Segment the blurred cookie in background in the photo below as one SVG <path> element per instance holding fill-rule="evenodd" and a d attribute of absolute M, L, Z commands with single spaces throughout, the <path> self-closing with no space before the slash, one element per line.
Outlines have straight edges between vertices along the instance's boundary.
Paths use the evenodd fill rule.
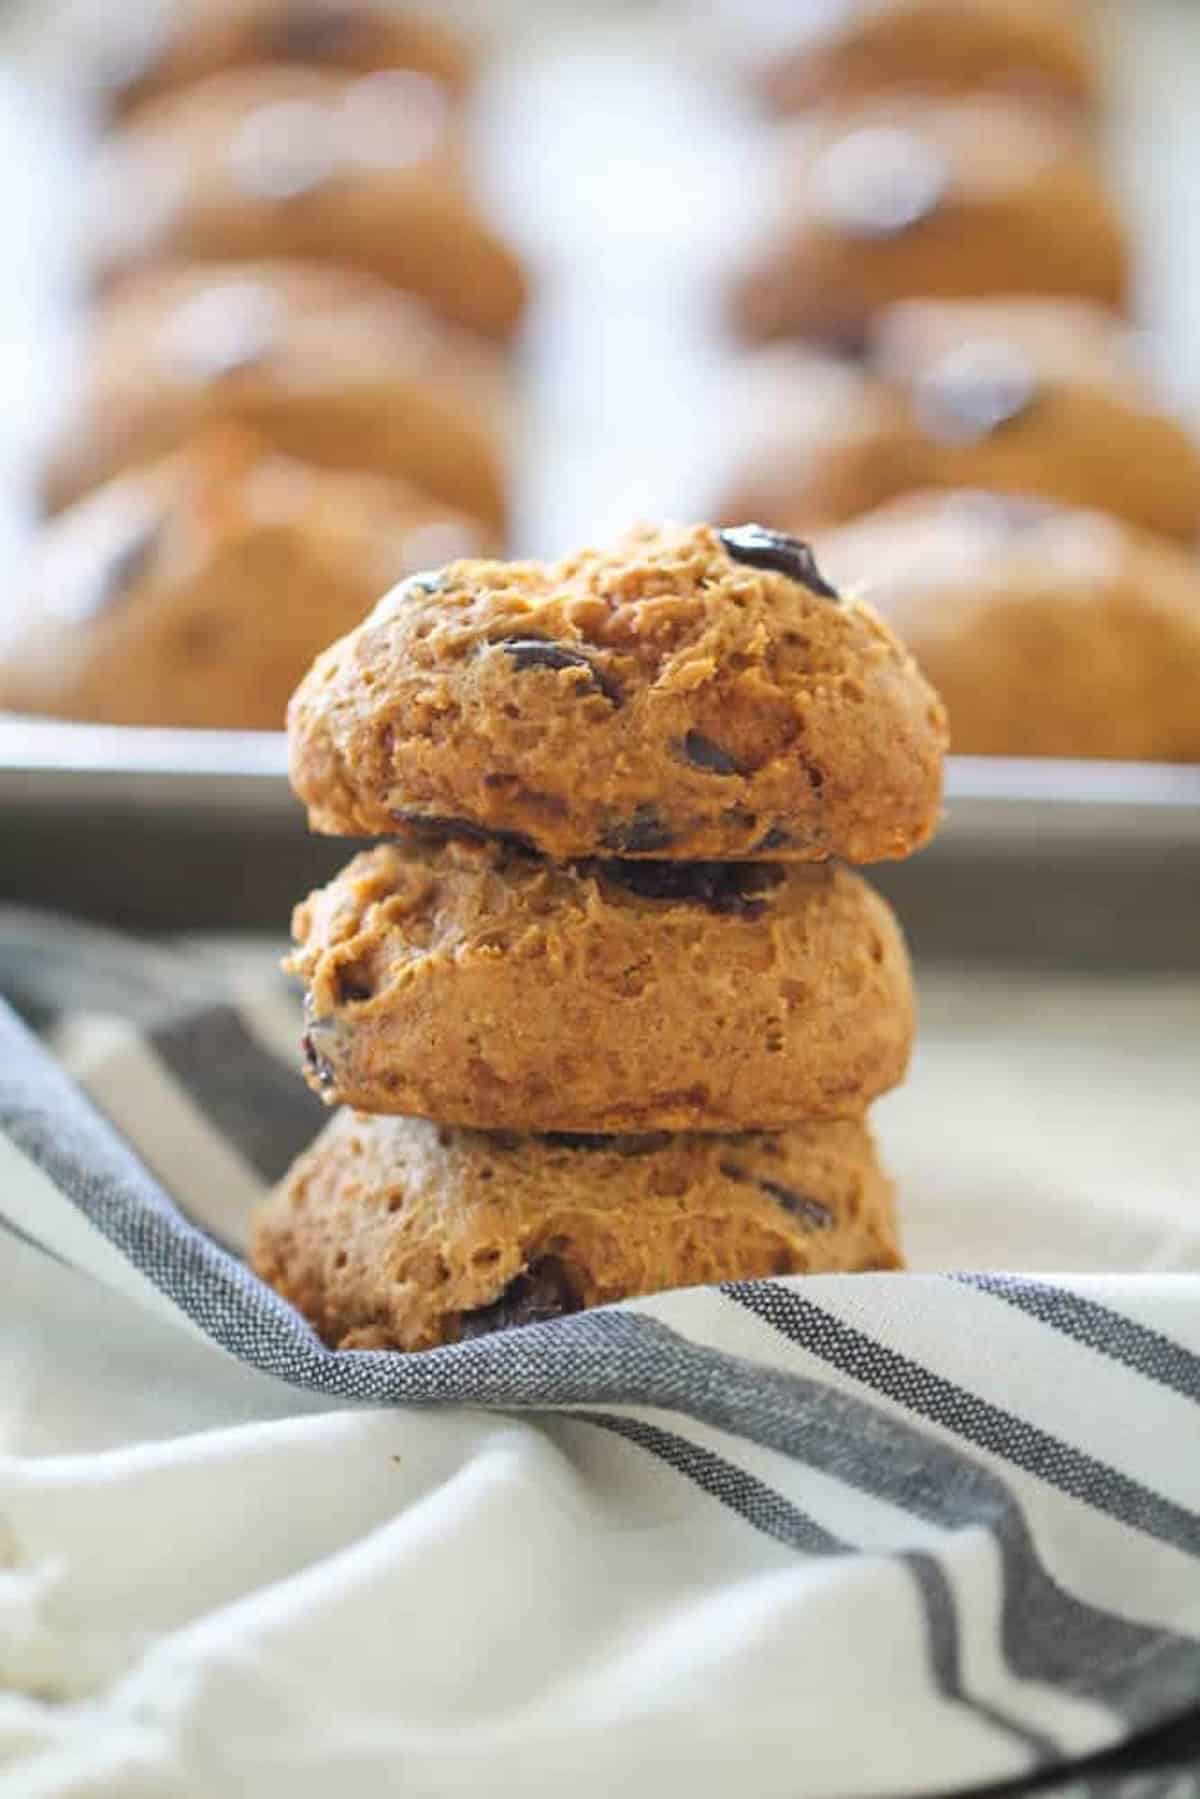
<path fill-rule="evenodd" d="M 1093 149 L 1057 117 L 993 97 L 925 103 L 910 96 L 895 96 L 790 126 L 780 132 L 781 182 L 777 215 L 733 286 L 730 305 L 733 327 L 750 340 L 805 337 L 859 352 L 870 320 L 878 310 L 904 299 L 1036 295 L 1081 297 L 1121 311 L 1129 298 L 1130 248 L 1123 220 Z"/>
<path fill-rule="evenodd" d="M 962 491 L 908 496 L 817 540 L 821 565 L 837 583 L 873 602 L 903 638 L 947 704 L 953 751 L 962 754 L 1200 762 L 1200 565 L 1181 549 L 1103 514 L 1009 496 Z"/>
<path fill-rule="evenodd" d="M 92 207 L 94 271 L 107 281 L 163 259 L 224 260 L 250 256 L 297 257 L 363 270 L 417 294 L 443 316 L 497 338 L 508 339 L 518 327 L 527 289 L 519 258 L 488 223 L 470 190 L 465 142 L 448 90 L 428 75 L 406 70 L 351 76 L 313 69 L 262 66 L 211 76 L 150 102 L 100 149 Z"/>
<path fill-rule="evenodd" d="M 1071 0 L 807 0 L 751 6 L 749 21 L 734 0 L 741 25 L 754 45 L 756 19 L 763 20 L 763 43 L 756 59 L 756 86 L 770 105 L 784 112 L 909 86 L 933 93 L 961 94 L 984 90 L 1062 102 L 1090 113 L 1098 109 L 1101 98 L 1100 71 L 1083 11 Z"/>
<path fill-rule="evenodd" d="M 78 400 L 53 450 L 43 483 L 46 502 L 55 510 L 118 471 L 174 448 L 207 422 L 232 420 L 253 428 L 283 452 L 316 464 L 407 479 L 494 529 L 505 522 L 513 406 L 510 373 L 503 353 L 474 334 L 439 322 L 424 304 L 366 275 L 315 265 L 264 261 L 159 268 L 127 281 L 103 299 L 91 318 Z"/>
<path fill-rule="evenodd" d="M 392 69 L 421 70 L 458 94 L 470 86 L 475 62 L 467 40 L 436 17 L 436 10 L 388 3 L 384 0 L 142 0 L 138 6 L 114 8 L 98 33 L 97 59 L 102 87 L 116 111 L 128 112 L 150 98 L 213 73 L 250 64 L 291 64 L 364 73 Z"/>
<path fill-rule="evenodd" d="M 1200 529 L 1200 449 L 1184 425 L 1157 397 L 1125 320 L 1084 302 L 1018 301 L 909 302 L 879 315 L 870 332 L 865 368 L 836 362 L 795 345 L 773 345 L 751 358 L 742 376 L 734 438 L 745 446 L 715 510 L 726 522 L 748 517 L 798 534 L 860 514 L 902 493 L 925 487 L 978 487 L 1041 495 L 1068 504 L 1100 508 L 1160 534 L 1191 541 Z"/>
<path fill-rule="evenodd" d="M 251 434 L 229 429 L 210 432 L 163 462 L 118 477 L 49 524 L 36 548 L 26 587 L 0 638 L 0 709 L 113 724 L 282 729 L 288 695 L 321 649 L 357 624 L 383 591 L 406 575 L 460 556 L 488 555 L 497 546 L 486 528 L 413 487 L 365 475 L 322 471 L 276 454 Z"/>

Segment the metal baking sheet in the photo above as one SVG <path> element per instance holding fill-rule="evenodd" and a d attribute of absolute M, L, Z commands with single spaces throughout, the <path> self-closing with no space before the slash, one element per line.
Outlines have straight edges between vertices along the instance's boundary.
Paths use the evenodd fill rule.
<path fill-rule="evenodd" d="M 770 190 L 768 138 L 700 20 L 718 9 L 700 0 L 580 4 L 496 0 L 474 8 L 503 49 L 482 97 L 478 133 L 480 179 L 494 207 L 537 270 L 540 297 L 523 350 L 531 422 L 517 504 L 517 548 L 552 555 L 581 539 L 600 539 L 640 516 L 703 516 L 725 440 L 720 398 L 735 353 L 718 328 L 722 274 L 746 237 L 761 226 Z M 271 734 L 130 730 L 0 718 L 0 899 L 35 901 L 148 927 L 280 926 L 293 899 L 347 857 L 346 843 L 309 838 L 286 786 L 283 739 Z M 1200 768 L 954 759 L 949 770 L 946 823 L 935 845 L 908 864 L 874 871 L 925 953 L 1010 955 L 1076 965 L 1200 965 Z M 9 53 L 0 74 L 0 208 L 12 223 L 0 269 L 0 361 L 8 401 L 0 417 L 0 548 L 13 568 L 30 527 L 29 482 L 40 430 L 69 407 L 74 285 L 70 247 L 86 136 L 67 86 L 73 8 L 37 0 L 5 16 Z M 1106 1 L 1096 15 L 1113 48 L 1113 168 L 1136 211 L 1146 270 L 1142 308 L 1178 402 L 1200 418 L 1200 342 L 1192 312 L 1200 238 L 1174 224 L 1188 215 L 1198 160 L 1190 78 L 1200 56 L 1200 16 L 1190 0 Z"/>
<path fill-rule="evenodd" d="M 349 841 L 312 837 L 286 782 L 285 740 L 278 734 L 137 730 L 0 719 L 0 896 L 23 903 L 52 905 L 142 929 L 283 928 L 294 900 L 333 873 L 354 850 Z M 919 956 L 1006 960 L 1075 968 L 1200 968 L 1200 769 L 1134 764 L 1040 762 L 952 758 L 948 769 L 946 819 L 935 843 L 908 863 L 876 867 L 870 876 L 896 903 Z"/>
<path fill-rule="evenodd" d="M 98 726 L 0 716 L 0 806 L 18 811 L 31 806 L 57 813 L 60 822 L 98 806 L 125 806 L 144 817 L 157 810 L 203 823 L 231 814 L 285 827 L 299 812 L 287 782 L 286 739 L 279 733 L 176 730 Z M 940 840 L 956 852 L 980 856 L 1034 849 L 1046 838 L 1123 855 L 1184 852 L 1200 845 L 1200 766 L 1085 761 L 950 757 L 946 785 L 947 817 Z"/>

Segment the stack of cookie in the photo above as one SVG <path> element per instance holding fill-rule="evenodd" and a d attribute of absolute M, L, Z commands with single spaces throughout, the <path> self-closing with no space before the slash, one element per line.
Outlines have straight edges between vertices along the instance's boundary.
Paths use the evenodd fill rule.
<path fill-rule="evenodd" d="M 867 608 L 834 592 L 801 542 L 752 527 L 720 533 L 701 527 L 638 532 L 609 552 L 586 552 L 555 565 L 461 562 L 406 583 L 315 664 L 289 711 L 293 783 L 318 831 L 385 838 L 297 910 L 294 968 L 306 981 L 308 1077 L 329 1103 L 346 1106 L 256 1218 L 252 1262 L 334 1345 L 414 1350 L 660 1288 L 772 1274 L 898 1266 L 893 1202 L 865 1121 L 870 1102 L 904 1077 L 915 1021 L 902 935 L 886 905 L 847 864 L 905 856 L 929 837 L 937 818 L 946 727 L 939 701 L 899 643 Z"/>
<path fill-rule="evenodd" d="M 377 516 L 392 516 L 390 583 L 433 557 L 494 554 L 505 542 L 514 384 L 509 352 L 526 300 L 521 262 L 487 221 L 469 176 L 464 102 L 473 62 L 458 36 L 430 17 L 376 0 L 153 0 L 147 7 L 108 9 L 104 29 L 120 41 L 107 86 L 116 126 L 101 143 L 89 217 L 96 294 L 77 397 L 49 459 L 42 489 L 48 510 L 68 509 L 65 525 L 50 527 L 8 644 L 0 646 L 0 705 L 122 722 L 281 727 L 279 700 L 344 622 L 301 607 L 257 632 L 254 668 L 232 660 L 253 648 L 235 620 L 199 635 L 191 626 L 198 581 L 216 619 L 224 536 L 196 534 L 186 580 L 155 583 L 152 608 L 134 580 L 111 580 L 112 520 L 160 518 L 163 538 L 188 469 L 222 460 L 231 427 L 255 434 L 259 467 L 246 475 L 247 514 L 264 493 L 282 494 L 281 456 L 314 519 L 331 517 L 356 480 Z M 154 642 L 176 641 L 135 703 L 104 674 L 118 644 L 136 633 L 139 616 Z M 365 577 L 347 564 L 329 566 L 338 534 L 305 530 L 298 516 L 290 545 L 311 585 L 324 579 L 346 595 Z M 65 615 L 78 635 L 65 682 L 41 652 Z M 289 583 L 262 555 L 252 606 L 278 610 Z M 91 571 L 62 585 L 63 542 Z"/>

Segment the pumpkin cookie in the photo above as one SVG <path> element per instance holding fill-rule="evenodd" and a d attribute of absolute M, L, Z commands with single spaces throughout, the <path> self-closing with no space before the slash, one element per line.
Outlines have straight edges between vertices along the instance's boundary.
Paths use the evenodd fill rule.
<path fill-rule="evenodd" d="M 869 1130 L 859 1121 L 799 1125 L 776 1134 L 533 1137 L 454 1129 L 408 1118 L 368 1117 L 343 1110 L 296 1165 L 254 1220 L 250 1257 L 253 1268 L 302 1312 L 329 1346 L 346 1349 L 422 1350 L 669 1288 L 780 1275 L 898 1268 L 893 1188 L 878 1166 Z"/>
<path fill-rule="evenodd" d="M 315 69 L 264 66 L 211 76 L 149 103 L 104 146 L 93 204 L 95 265 L 104 279 L 162 260 L 233 260 L 251 257 L 295 257 L 360 269 L 415 293 L 448 318 L 500 339 L 512 336 L 524 308 L 525 284 L 519 260 L 484 219 L 470 193 L 460 126 L 444 89 L 427 76 L 404 70 L 349 77 Z"/>
<path fill-rule="evenodd" d="M 1081 297 L 1120 311 L 1128 298 L 1130 251 L 1126 231 L 1093 149 L 1055 116 L 987 97 L 931 103 L 895 96 L 835 114 L 787 131 L 782 212 L 739 280 L 732 295 L 733 322 L 747 338 L 809 337 L 858 351 L 874 313 L 902 299 L 1033 295 Z"/>
<path fill-rule="evenodd" d="M 407 847 L 384 845 L 363 853 L 296 910 L 297 951 L 288 966 L 306 982 L 309 1081 L 330 1102 L 492 1129 L 595 1131 L 772 1129 L 800 1118 L 853 1116 L 904 1076 L 915 1026 L 911 981 L 903 939 L 888 906 L 861 878 L 840 865 L 600 861 L 557 865 L 506 845 L 453 841 Z"/>
<path fill-rule="evenodd" d="M 1105 515 L 983 493 L 911 495 L 823 538 L 821 557 L 847 583 L 860 582 L 897 626 L 946 700 L 956 752 L 986 755 L 1089 757 L 1200 762 L 1200 574 L 1193 556 Z"/>
<path fill-rule="evenodd" d="M 1200 450 L 1183 424 L 1159 401 L 1133 352 L 1127 322 L 1082 302 L 1011 301 L 911 302 L 881 315 L 872 333 L 866 369 L 828 361 L 794 346 L 772 345 L 750 361 L 741 398 L 744 449 L 717 509 L 720 517 L 752 516 L 783 529 L 809 532 L 860 514 L 904 492 L 935 486 L 1035 493 L 1068 505 L 1095 506 L 1163 535 L 1192 540 L 1200 526 Z"/>
<path fill-rule="evenodd" d="M 1101 101 L 1099 68 L 1078 0 L 831 0 L 782 25 L 772 53 L 764 60 L 757 84 L 772 106 L 787 111 L 908 87 L 934 93 L 1008 92 L 1030 99 L 1060 101 L 1094 114 Z"/>
<path fill-rule="evenodd" d="M 26 594 L 12 610 L 0 638 L 0 708 L 115 724 L 281 729 L 289 693 L 316 651 L 366 612 L 382 583 L 450 550 L 486 544 L 486 528 L 409 487 L 365 476 L 325 472 L 279 456 L 244 432 L 214 431 L 163 462 L 113 480 L 49 524 L 35 552 Z"/>
<path fill-rule="evenodd" d="M 292 64 L 365 73 L 395 69 L 422 71 L 457 93 L 473 79 L 474 59 L 465 41 L 428 11 L 367 0 L 139 0 L 138 7 L 119 8 L 106 21 L 99 56 L 101 82 L 117 110 L 127 112 L 161 93 L 222 70 L 261 63 Z"/>
<path fill-rule="evenodd" d="M 864 863 L 906 855 L 930 837 L 938 818 L 945 731 L 941 705 L 901 645 L 867 607 L 837 595 L 801 542 L 752 527 L 723 532 L 700 526 L 644 529 L 605 551 L 586 551 L 557 564 L 460 562 L 404 585 L 384 600 L 363 626 L 320 658 L 294 697 L 290 713 L 291 778 L 316 830 L 358 836 L 402 832 L 430 821 L 512 836 L 552 857 L 618 856 L 705 860 L 845 858 Z"/>
<path fill-rule="evenodd" d="M 43 485 L 47 504 L 55 510 L 119 471 L 165 453 L 212 421 L 234 421 L 255 430 L 283 452 L 314 464 L 366 471 L 415 483 L 494 528 L 505 523 L 508 447 L 513 428 L 511 382 L 500 350 L 435 318 L 424 304 L 365 274 L 314 265 L 270 261 L 166 267 L 131 279 L 102 301 L 91 317 L 79 400 L 53 451 Z"/>

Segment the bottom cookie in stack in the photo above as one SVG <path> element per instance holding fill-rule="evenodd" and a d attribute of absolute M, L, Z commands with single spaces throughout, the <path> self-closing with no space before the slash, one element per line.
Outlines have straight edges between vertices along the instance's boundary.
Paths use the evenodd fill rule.
<path fill-rule="evenodd" d="M 771 1133 L 536 1136 L 452 1128 L 406 1117 L 365 1115 L 342 1109 L 255 1216 L 250 1255 L 254 1270 L 302 1312 L 329 1346 L 346 1349 L 424 1350 L 638 1295 L 685 1286 L 802 1273 L 852 1272 L 900 1267 L 892 1187 L 878 1163 L 870 1131 L 861 1119 L 808 1123 Z"/>

